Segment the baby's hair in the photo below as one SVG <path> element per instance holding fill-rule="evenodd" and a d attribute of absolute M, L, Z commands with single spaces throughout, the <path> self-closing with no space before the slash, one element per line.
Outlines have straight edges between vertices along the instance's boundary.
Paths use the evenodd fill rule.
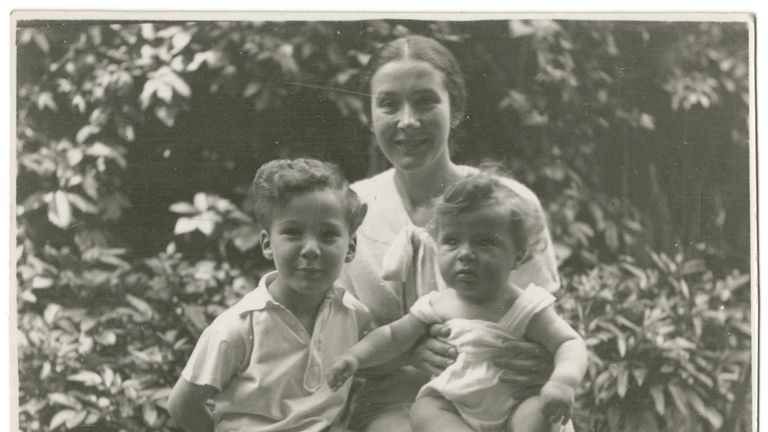
<path fill-rule="evenodd" d="M 447 189 L 438 202 L 436 210 L 436 224 L 434 228 L 439 232 L 441 219 L 445 217 L 457 216 L 461 214 L 478 210 L 493 205 L 505 206 L 509 216 L 510 226 L 510 232 L 517 247 L 523 247 L 521 263 L 526 261 L 532 257 L 534 253 L 541 252 L 546 245 L 541 234 L 545 233 L 546 222 L 542 213 L 532 200 L 527 199 L 503 183 L 502 177 L 485 172 L 481 172 L 463 178 Z"/>
<path fill-rule="evenodd" d="M 292 197 L 303 193 L 327 189 L 338 193 L 344 204 L 346 221 L 351 235 L 359 227 L 366 213 L 367 207 L 350 187 L 346 180 L 335 165 L 329 163 L 307 158 L 291 159 L 279 159 L 268 162 L 259 168 L 252 183 L 251 192 L 254 199 L 253 209 L 258 220 L 264 229 L 269 229 L 275 210 L 287 204 Z"/>
<path fill-rule="evenodd" d="M 463 117 L 466 103 L 466 87 L 464 77 L 457 60 L 451 51 L 434 39 L 418 35 L 410 35 L 387 42 L 376 51 L 367 64 L 364 76 L 364 91 L 371 91 L 371 79 L 379 69 L 392 61 L 407 60 L 423 61 L 442 73 L 444 80 L 444 84 L 449 95 L 451 112 L 452 126 L 456 127 Z M 366 110 L 370 110 L 370 104 L 366 104 Z"/>

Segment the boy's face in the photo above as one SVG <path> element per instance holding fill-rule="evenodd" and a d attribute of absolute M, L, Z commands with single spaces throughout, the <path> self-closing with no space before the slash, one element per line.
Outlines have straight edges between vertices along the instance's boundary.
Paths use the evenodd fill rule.
<path fill-rule="evenodd" d="M 518 266 L 523 250 L 515 244 L 510 227 L 509 213 L 503 206 L 491 205 L 484 208 L 460 214 L 456 216 L 441 216 L 437 238 L 438 256 L 441 273 L 448 286 L 456 290 L 461 297 L 474 302 L 481 302 L 494 299 L 495 294 L 505 285 L 511 271 Z"/>
<path fill-rule="evenodd" d="M 343 202 L 338 193 L 328 189 L 323 189 L 304 193 L 294 196 L 283 206 L 275 209 L 269 231 L 262 231 L 262 249 L 265 257 L 274 261 L 277 270 L 280 285 L 302 294 L 324 294 L 339 276 L 343 263 L 350 261 L 354 257 L 355 239 L 350 233 L 346 219 Z"/>

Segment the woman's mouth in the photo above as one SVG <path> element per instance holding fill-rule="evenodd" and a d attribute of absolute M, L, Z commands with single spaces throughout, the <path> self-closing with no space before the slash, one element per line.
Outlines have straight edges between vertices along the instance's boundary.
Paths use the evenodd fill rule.
<path fill-rule="evenodd" d="M 403 138 L 401 139 L 394 139 L 394 143 L 398 146 L 409 148 L 413 148 L 418 147 L 427 143 L 428 138 Z"/>

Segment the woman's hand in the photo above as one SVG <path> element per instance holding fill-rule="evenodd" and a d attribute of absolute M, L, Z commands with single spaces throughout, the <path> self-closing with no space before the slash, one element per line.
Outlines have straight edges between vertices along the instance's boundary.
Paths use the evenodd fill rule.
<path fill-rule="evenodd" d="M 543 384 L 547 382 L 553 371 L 554 367 L 552 354 L 539 344 L 521 339 L 508 340 L 493 362 L 498 367 L 504 369 L 500 380 L 514 385 L 518 389 L 514 395 L 515 399 L 521 400 L 538 394 Z"/>
<path fill-rule="evenodd" d="M 442 324 L 432 324 L 429 329 L 428 335 L 423 338 L 415 345 L 410 354 L 410 364 L 419 369 L 429 373 L 434 376 L 438 375 L 455 361 L 457 354 L 456 348 L 447 343 L 446 339 L 450 334 L 450 329 L 446 326 Z"/>

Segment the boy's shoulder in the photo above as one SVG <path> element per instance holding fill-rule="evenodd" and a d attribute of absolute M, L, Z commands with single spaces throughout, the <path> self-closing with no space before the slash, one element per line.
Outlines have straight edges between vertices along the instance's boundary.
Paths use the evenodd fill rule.
<path fill-rule="evenodd" d="M 361 333 L 367 333 L 373 322 L 373 318 L 369 308 L 352 294 L 342 288 L 335 287 L 342 292 L 342 304 L 348 309 L 352 311 L 355 316 L 357 321 L 358 329 Z"/>

